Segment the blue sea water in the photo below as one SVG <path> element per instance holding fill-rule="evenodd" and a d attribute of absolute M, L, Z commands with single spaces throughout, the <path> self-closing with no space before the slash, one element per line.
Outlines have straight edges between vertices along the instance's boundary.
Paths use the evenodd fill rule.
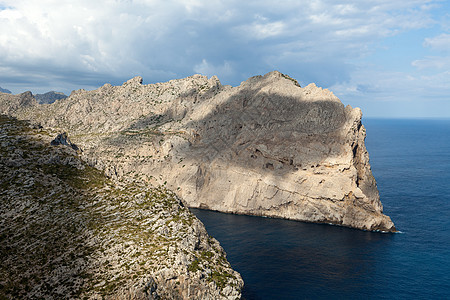
<path fill-rule="evenodd" d="M 240 272 L 245 282 L 243 293 L 244 299 L 450 299 L 450 120 L 390 120 L 368 119 L 362 121 L 367 130 L 366 146 L 369 152 L 372 170 L 377 182 L 385 213 L 391 217 L 400 233 L 394 234 L 367 232 L 342 227 L 257 217 L 233 215 L 201 210 L 192 210 L 203 222 L 211 235 L 218 239 L 226 251 L 233 268 Z"/>

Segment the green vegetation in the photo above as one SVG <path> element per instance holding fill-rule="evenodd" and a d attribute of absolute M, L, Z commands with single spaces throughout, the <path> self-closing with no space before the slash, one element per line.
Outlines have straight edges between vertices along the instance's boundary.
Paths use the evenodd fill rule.
<path fill-rule="evenodd" d="M 189 265 L 188 270 L 190 272 L 196 272 L 201 270 L 201 267 L 199 265 L 199 261 L 198 259 L 194 259 L 194 261 Z"/>
<path fill-rule="evenodd" d="M 223 272 L 213 271 L 209 277 L 206 279 L 209 281 L 214 281 L 219 288 L 222 289 L 225 287 L 228 282 L 228 279 L 231 278 L 235 278 L 234 276 L 226 272 Z"/>
<path fill-rule="evenodd" d="M 105 176 L 102 172 L 92 167 L 88 166 L 84 166 L 84 169 L 79 169 L 75 167 L 71 166 L 55 164 L 44 164 L 39 166 L 42 170 L 44 174 L 54 175 L 67 184 L 76 189 L 83 189 L 101 187 L 108 181 Z"/>
<path fill-rule="evenodd" d="M 297 86 L 300 87 L 300 85 L 297 80 L 296 80 L 289 76 L 285 74 L 281 74 L 282 77 L 291 81 Z"/>

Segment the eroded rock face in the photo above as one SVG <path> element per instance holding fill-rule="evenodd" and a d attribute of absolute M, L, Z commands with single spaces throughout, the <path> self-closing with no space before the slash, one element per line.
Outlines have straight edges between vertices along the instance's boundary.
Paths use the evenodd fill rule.
<path fill-rule="evenodd" d="M 272 72 L 262 76 L 252 77 L 237 87 L 222 86 L 216 77 L 208 78 L 198 75 L 183 79 L 150 85 L 142 85 L 142 78 L 137 77 L 117 87 L 106 85 L 94 91 L 74 91 L 69 98 L 48 106 L 26 108 L 14 114 L 24 118 L 37 119 L 48 126 L 60 127 L 70 132 L 73 140 L 82 147 L 92 164 L 103 167 L 110 176 L 137 176 L 154 183 L 164 182 L 191 206 L 233 213 L 277 217 L 311 222 L 330 223 L 368 230 L 396 231 L 392 221 L 383 214 L 376 184 L 371 172 L 368 154 L 364 144 L 365 130 L 361 122 L 361 112 L 358 108 L 346 107 L 331 92 L 310 84 L 302 89 L 295 80 L 278 72 Z"/>

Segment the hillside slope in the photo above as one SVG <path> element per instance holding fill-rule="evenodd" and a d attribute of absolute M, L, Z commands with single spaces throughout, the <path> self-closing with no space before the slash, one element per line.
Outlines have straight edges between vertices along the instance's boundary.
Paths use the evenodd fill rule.
<path fill-rule="evenodd" d="M 243 282 L 239 274 L 231 269 L 224 252 L 217 241 L 208 235 L 203 225 L 185 206 L 176 195 L 163 187 L 151 187 L 139 181 L 130 179 L 114 181 L 108 178 L 100 171 L 88 165 L 80 159 L 80 152 L 63 145 L 50 146 L 50 142 L 57 133 L 0 114 L 0 255 L 2 259 L 0 266 L 0 298 L 13 299 L 31 298 L 62 299 L 84 298 L 99 299 L 239 299 Z"/>

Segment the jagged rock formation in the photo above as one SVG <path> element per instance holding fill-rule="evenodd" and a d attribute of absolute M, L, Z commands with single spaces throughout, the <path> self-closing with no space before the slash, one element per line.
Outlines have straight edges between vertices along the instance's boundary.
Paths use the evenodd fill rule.
<path fill-rule="evenodd" d="M 237 87 L 223 86 L 216 77 L 209 78 L 198 75 L 165 83 L 142 85 L 142 78 L 136 77 L 116 87 L 107 84 L 95 91 L 73 91 L 69 98 L 44 107 L 31 105 L 20 110 L 10 110 L 17 102 L 0 101 L 0 110 L 24 118 L 34 119 L 48 126 L 59 127 L 73 134 L 73 140 L 81 146 L 90 163 L 105 169 L 111 177 L 136 176 L 156 184 L 167 180 L 167 185 L 191 206 L 233 213 L 277 217 L 312 222 L 329 223 L 369 230 L 396 231 L 392 221 L 383 214 L 376 184 L 371 172 L 368 154 L 364 144 L 365 130 L 361 123 L 361 111 L 357 108 L 346 107 L 330 92 L 311 84 L 303 88 L 293 79 L 278 72 L 272 72 L 262 76 L 252 77 Z"/>
<path fill-rule="evenodd" d="M 38 103 L 43 104 L 50 104 L 56 101 L 56 100 L 60 100 L 68 97 L 64 94 L 64 93 L 52 91 L 42 94 L 36 94 L 35 97 Z"/>
<path fill-rule="evenodd" d="M 163 187 L 151 187 L 139 181 L 128 178 L 120 181 L 111 181 L 103 173 L 82 161 L 75 150 L 66 145 L 49 146 L 56 133 L 0 114 L 0 257 L 0 299 L 238 299 L 243 282 L 239 274 L 232 270 L 219 243 L 208 235 L 203 225 L 172 192 Z"/>
<path fill-rule="evenodd" d="M 0 86 L 0 92 L 2 93 L 11 94 L 11 91 L 7 89 L 1 88 Z"/>
<path fill-rule="evenodd" d="M 63 133 L 59 134 L 58 134 L 56 138 L 53 140 L 52 140 L 50 144 L 55 146 L 60 145 L 64 145 L 69 146 L 73 149 L 77 151 L 80 150 L 78 146 L 77 145 L 72 143 L 66 132 Z"/>
<path fill-rule="evenodd" d="M 0 94 L 0 114 L 14 115 L 19 112 L 25 109 L 34 107 L 38 104 L 36 100 L 30 91 L 28 91 L 17 95 L 7 94 Z"/>
<path fill-rule="evenodd" d="M 29 91 L 17 95 L 21 98 L 21 102 L 14 104 L 21 106 L 26 106 L 35 105 L 36 103 L 43 104 L 49 104 L 53 103 L 57 100 L 68 98 L 64 93 L 51 91 L 43 94 L 38 94 L 34 95 Z M 8 103 L 10 101 L 14 101 L 17 97 L 16 95 L 12 95 L 10 91 L 5 89 L 0 88 L 0 92 L 9 95 L 3 95 L 4 100 Z"/>

